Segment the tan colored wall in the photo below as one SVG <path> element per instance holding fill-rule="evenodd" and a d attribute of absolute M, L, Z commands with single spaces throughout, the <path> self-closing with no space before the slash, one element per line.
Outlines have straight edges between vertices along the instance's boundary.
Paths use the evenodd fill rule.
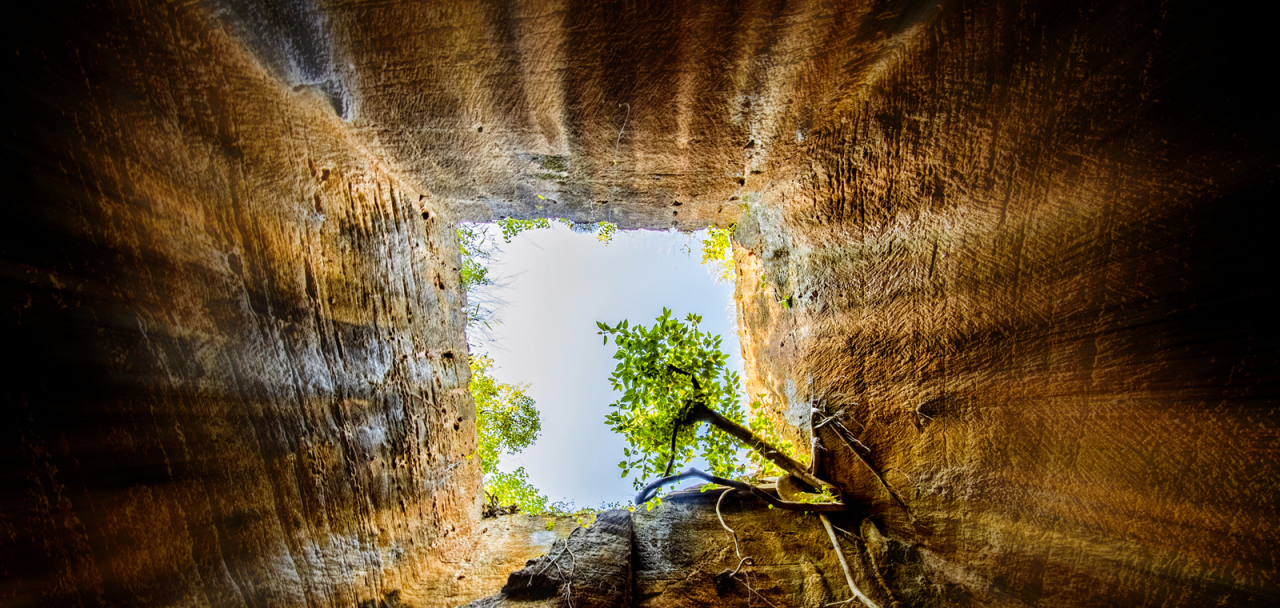
<path fill-rule="evenodd" d="M 739 220 L 743 337 L 752 385 L 799 414 L 810 391 L 840 410 L 912 511 L 909 518 L 831 436 L 829 470 L 886 533 L 880 577 L 910 602 L 1179 606 L 1276 600 L 1276 339 L 1268 210 L 1276 167 L 1276 123 L 1264 90 L 1272 53 L 1259 16 L 1189 3 L 531 2 L 324 3 L 227 1 L 186 4 L 146 2 L 35 3 L 5 21 L 11 109 L 5 133 L 4 343 L 17 362 L 4 369 L 1 598 L 89 605 L 351 604 L 433 584 L 476 545 L 478 469 L 465 458 L 474 445 L 450 219 L 550 215 L 630 227 L 694 229 Z"/>
<path fill-rule="evenodd" d="M 711 224 L 726 225 L 738 216 L 744 182 L 756 179 L 779 146 L 801 137 L 822 120 L 821 109 L 844 82 L 844 63 L 883 47 L 889 26 L 867 16 L 874 8 L 863 3 L 557 2 L 522 2 L 347 4 L 333 6 L 329 13 L 340 73 L 353 101 L 353 124 L 370 140 L 376 139 L 421 187 L 454 204 L 462 218 L 502 216 L 564 216 L 579 221 L 612 221 L 625 228 L 697 230 Z"/>
<path fill-rule="evenodd" d="M 59 8 L 10 24 L 10 94 L 18 99 L 5 132 L 9 192 L 4 199 L 4 346 L 9 355 L 4 384 L 0 603 L 7 605 L 222 606 L 356 605 L 429 575 L 478 519 L 479 466 L 468 458 L 475 441 L 452 224 L 437 202 L 421 196 L 357 141 L 324 101 L 308 90 L 291 91 L 265 72 L 202 6 L 106 2 Z"/>
<path fill-rule="evenodd" d="M 795 179 L 761 187 L 759 204 L 740 224 L 740 315 L 754 383 L 786 409 L 816 401 L 846 414 L 844 422 L 870 450 L 867 456 L 912 509 L 907 515 L 826 428 L 821 436 L 833 452 L 829 471 L 899 537 L 916 542 L 983 602 L 1051 606 L 1265 604 L 1280 598 L 1274 555 L 1280 536 L 1277 508 L 1276 327 L 1273 314 L 1275 262 L 1264 212 L 1274 200 L 1275 125 L 1241 63 L 1251 61 L 1246 33 L 1224 29 L 1225 15 L 1195 6 L 986 4 L 948 7 L 919 26 L 902 29 L 902 50 L 867 68 L 862 83 L 794 155 L 769 170 Z"/>
<path fill-rule="evenodd" d="M 515 514 L 483 519 L 469 530 L 470 535 L 441 558 L 440 568 L 407 582 L 400 590 L 403 604 L 417 608 L 451 608 L 464 605 L 473 600 L 498 592 L 507 581 L 510 573 L 524 567 L 527 561 L 552 553 L 557 542 L 563 541 L 578 525 L 572 517 L 555 517 Z"/>

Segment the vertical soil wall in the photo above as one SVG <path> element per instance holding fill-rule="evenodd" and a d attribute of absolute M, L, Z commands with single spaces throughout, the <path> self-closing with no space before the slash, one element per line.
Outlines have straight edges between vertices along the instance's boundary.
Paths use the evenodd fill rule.
<path fill-rule="evenodd" d="M 900 29 L 901 47 L 864 66 L 863 76 L 788 162 L 768 170 L 791 179 L 762 186 L 758 200 L 738 224 L 740 317 L 754 393 L 767 393 L 780 415 L 806 426 L 811 404 L 839 414 L 852 442 L 836 436 L 834 423 L 820 430 L 829 473 L 895 533 L 912 541 L 983 603 L 1050 606 L 1268 604 L 1280 598 L 1277 547 L 1277 334 L 1274 314 L 1276 259 L 1264 218 L 1275 197 L 1275 121 L 1246 66 L 1260 55 L 1232 15 L 1192 5 L 994 3 L 950 5 Z"/>
<path fill-rule="evenodd" d="M 860 537 L 854 574 L 887 603 L 1068 606 L 1262 604 L 1277 602 L 1278 348 L 1269 210 L 1276 198 L 1277 132 L 1267 76 L 1275 57 L 1259 16 L 1193 2 L 424 2 L 38 2 L 4 20 L 10 108 L 5 120 L 2 264 L 4 375 L 0 446 L 0 601 L 40 605 L 450 605 L 488 594 L 467 560 L 499 561 L 482 541 L 474 431 L 453 220 L 555 216 L 632 228 L 693 230 L 737 221 L 738 301 L 751 394 L 802 430 L 814 405 L 840 419 L 820 429 L 823 469 L 860 507 L 844 523 Z M 519 559 L 547 544 L 519 525 L 502 529 Z M 683 563 L 722 568 L 709 553 Z M 817 549 L 801 540 L 790 564 Z"/>
<path fill-rule="evenodd" d="M 117 606 L 347 606 L 383 600 L 447 562 L 478 512 L 479 464 L 468 459 L 475 441 L 452 221 L 438 204 L 416 192 L 352 136 L 323 95 L 308 87 L 291 90 L 260 65 L 207 6 L 136 2 L 53 3 L 6 23 L 6 71 L 15 104 L 6 118 L 3 277 L 5 365 L 0 526 L 0 603 L 8 605 Z"/>

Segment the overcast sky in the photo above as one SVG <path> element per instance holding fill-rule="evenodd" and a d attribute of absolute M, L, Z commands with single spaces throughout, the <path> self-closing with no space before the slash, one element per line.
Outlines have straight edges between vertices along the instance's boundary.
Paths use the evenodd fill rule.
<path fill-rule="evenodd" d="M 592 234 L 576 233 L 558 223 L 551 229 L 526 231 L 501 248 L 488 267 L 505 285 L 494 293 L 505 301 L 490 337 L 473 350 L 491 355 L 495 362 L 494 376 L 499 382 L 532 384 L 526 393 L 535 400 L 542 419 L 542 433 L 537 442 L 517 456 L 504 456 L 500 468 L 506 472 L 523 465 L 532 484 L 553 500 L 570 499 L 579 507 L 596 507 L 602 502 L 627 501 L 635 494 L 629 480 L 620 478 L 625 441 L 610 430 L 603 420 L 617 396 L 607 383 L 615 365 L 613 340 L 603 346 L 595 322 L 615 323 L 624 319 L 649 326 L 666 306 L 681 320 L 690 312 L 703 316 L 702 330 L 721 335 L 731 370 L 743 372 L 732 302 L 732 285 L 716 283 L 708 269 L 700 264 L 700 243 L 704 233 L 690 234 L 648 231 L 619 231 L 607 247 Z"/>

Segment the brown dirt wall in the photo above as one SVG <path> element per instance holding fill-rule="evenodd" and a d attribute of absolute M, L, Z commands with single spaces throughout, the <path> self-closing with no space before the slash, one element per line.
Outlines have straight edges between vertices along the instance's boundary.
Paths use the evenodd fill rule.
<path fill-rule="evenodd" d="M 93 2 L 71 6 L 49 3 L 6 25 L 8 80 L 17 103 L 7 120 L 3 269 L 5 366 L 0 531 L 0 602 L 5 605 L 116 606 L 345 605 L 377 600 L 438 570 L 451 555 L 467 553 L 478 510 L 479 465 L 467 458 L 475 444 L 452 218 L 439 202 L 417 193 L 355 138 L 322 96 L 307 88 L 291 90 L 262 68 L 206 6 L 135 2 Z"/>
<path fill-rule="evenodd" d="M 844 414 L 844 423 L 870 451 L 861 450 L 908 505 L 906 512 L 828 428 L 821 430 L 829 473 L 893 531 L 939 559 L 983 601 L 1046 606 L 1267 604 L 1280 598 L 1276 556 L 1277 355 L 1272 282 L 1277 263 L 1262 217 L 1274 199 L 1275 122 L 1243 63 L 1257 58 L 1246 33 L 1224 30 L 1225 14 L 1192 5 L 987 3 L 949 6 L 900 34 L 904 46 L 871 66 L 794 156 L 767 169 L 794 179 L 764 187 L 740 224 L 740 318 L 752 385 L 785 411 L 815 403 Z"/>
<path fill-rule="evenodd" d="M 1277 351 L 1270 221 L 1278 133 L 1265 87 L 1274 55 L 1259 16 L 1197 2 L 383 2 L 120 2 L 40 2 L 5 21 L 11 100 L 5 135 L 4 343 L 15 360 L 4 368 L 0 599 L 39 605 L 291 605 L 466 601 L 493 591 L 466 579 L 467 559 L 494 560 L 479 538 L 474 437 L 452 221 L 509 215 L 617 222 L 621 228 L 694 229 L 737 221 L 740 316 L 750 391 L 767 394 L 780 420 L 799 421 L 812 401 L 840 413 L 904 509 L 826 427 L 824 469 L 861 507 L 843 523 L 862 537 L 855 572 L 889 604 L 1242 605 L 1277 602 Z M 512 555 L 543 546 L 517 538 Z"/>

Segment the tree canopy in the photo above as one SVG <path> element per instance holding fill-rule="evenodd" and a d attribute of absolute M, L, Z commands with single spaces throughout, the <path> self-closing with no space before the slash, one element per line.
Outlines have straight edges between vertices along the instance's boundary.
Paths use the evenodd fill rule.
<path fill-rule="evenodd" d="M 524 393 L 529 385 L 500 383 L 491 374 L 493 359 L 483 355 L 470 358 L 471 374 L 470 388 L 476 404 L 477 444 L 476 456 L 480 459 L 486 493 L 495 505 L 517 504 L 522 512 L 539 513 L 547 509 L 548 499 L 528 482 L 527 475 L 522 466 L 509 474 L 499 471 L 498 466 L 501 454 L 515 454 L 532 444 L 541 432 L 541 420 L 533 399 Z"/>
<path fill-rule="evenodd" d="M 488 373 L 493 364 L 492 359 L 483 355 L 470 358 L 472 374 L 470 386 L 476 404 L 477 420 L 478 450 L 483 472 L 487 475 L 496 472 L 499 458 L 502 453 L 515 454 L 533 443 L 541 431 L 541 421 L 534 400 L 524 393 L 529 385 L 499 383 Z"/>
<path fill-rule="evenodd" d="M 643 487 L 645 479 L 665 474 L 674 452 L 674 465 L 679 468 L 701 454 L 715 475 L 730 477 L 745 470 L 737 458 L 737 445 L 730 435 L 715 427 L 699 429 L 693 424 L 682 425 L 675 437 L 673 450 L 673 429 L 697 402 L 739 424 L 743 422 L 743 411 L 739 401 L 739 376 L 726 367 L 728 355 L 720 350 L 721 338 L 698 329 L 701 317 L 691 314 L 682 321 L 672 317 L 671 310 L 665 309 L 652 326 L 631 325 L 625 320 L 613 326 L 597 322 L 605 344 L 612 335 L 618 348 L 614 356 L 618 363 L 610 378 L 611 387 L 622 394 L 605 418 L 611 429 L 623 435 L 631 446 L 624 449 L 625 459 L 619 463 L 623 478 L 633 474 L 635 488 Z"/>

